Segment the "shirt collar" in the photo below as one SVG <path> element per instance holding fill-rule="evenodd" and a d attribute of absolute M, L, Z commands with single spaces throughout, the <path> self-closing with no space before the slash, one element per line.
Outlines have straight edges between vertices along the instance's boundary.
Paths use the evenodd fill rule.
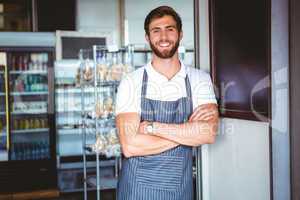
<path fill-rule="evenodd" d="M 146 69 L 148 76 L 156 80 L 157 81 L 161 82 L 162 81 L 168 81 L 166 77 L 161 74 L 154 69 L 151 63 L 151 61 L 147 63 L 146 68 Z M 185 78 L 187 74 L 186 71 L 186 67 L 180 59 L 181 66 L 180 70 L 175 75 L 172 79 L 181 78 Z"/>

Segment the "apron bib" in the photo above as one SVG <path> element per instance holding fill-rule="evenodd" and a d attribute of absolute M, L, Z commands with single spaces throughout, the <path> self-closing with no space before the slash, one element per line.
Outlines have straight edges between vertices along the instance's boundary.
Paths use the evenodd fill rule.
<path fill-rule="evenodd" d="M 192 200 L 193 198 L 192 159 L 192 147 L 181 145 L 179 146 L 159 154 L 146 156 L 133 157 L 123 160 L 121 173 L 118 184 L 117 193 L 117 200 Z M 186 91 L 187 97 L 182 97 L 175 101 L 163 101 L 148 99 L 146 97 L 148 80 L 148 76 L 146 70 L 144 70 L 141 97 L 141 121 L 152 121 L 164 123 L 183 123 L 187 121 L 193 110 L 191 88 L 188 76 L 185 79 Z"/>

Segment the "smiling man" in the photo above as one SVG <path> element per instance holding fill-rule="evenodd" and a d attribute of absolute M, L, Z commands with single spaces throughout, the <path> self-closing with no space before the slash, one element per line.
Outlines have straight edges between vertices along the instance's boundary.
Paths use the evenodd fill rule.
<path fill-rule="evenodd" d="M 161 6 L 151 11 L 147 16 L 144 23 L 145 37 L 153 52 L 151 62 L 130 74 L 122 80 L 118 90 L 116 108 L 116 120 L 122 151 L 125 156 L 118 185 L 117 194 L 118 200 L 193 200 L 192 162 L 192 147 L 204 144 L 210 144 L 214 142 L 217 129 L 218 119 L 217 106 L 210 77 L 207 73 L 197 69 L 185 66 L 179 59 L 177 49 L 183 36 L 181 18 L 171 7 Z"/>

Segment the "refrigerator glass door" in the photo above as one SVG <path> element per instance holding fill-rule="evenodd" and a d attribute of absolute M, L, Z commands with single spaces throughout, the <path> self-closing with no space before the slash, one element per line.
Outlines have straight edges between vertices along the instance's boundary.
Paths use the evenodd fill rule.
<path fill-rule="evenodd" d="M 50 157 L 49 116 L 49 90 L 48 77 L 49 53 L 45 52 L 35 52 L 25 51 L 23 52 L 12 52 L 8 54 L 8 61 L 10 89 L 10 109 L 11 141 L 10 160 L 34 160 L 49 159 Z"/>

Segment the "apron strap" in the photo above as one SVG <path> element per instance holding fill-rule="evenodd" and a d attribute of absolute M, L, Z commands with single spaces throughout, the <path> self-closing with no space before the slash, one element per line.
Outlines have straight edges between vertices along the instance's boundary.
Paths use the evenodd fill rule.
<path fill-rule="evenodd" d="M 186 92 L 188 100 L 190 102 L 190 106 L 192 112 L 193 110 L 193 106 L 192 91 L 191 86 L 188 75 L 186 75 L 185 82 L 186 88 Z"/>
<path fill-rule="evenodd" d="M 145 68 L 144 70 L 142 83 L 142 87 L 141 96 L 142 98 L 146 98 L 147 90 L 148 76 Z"/>

